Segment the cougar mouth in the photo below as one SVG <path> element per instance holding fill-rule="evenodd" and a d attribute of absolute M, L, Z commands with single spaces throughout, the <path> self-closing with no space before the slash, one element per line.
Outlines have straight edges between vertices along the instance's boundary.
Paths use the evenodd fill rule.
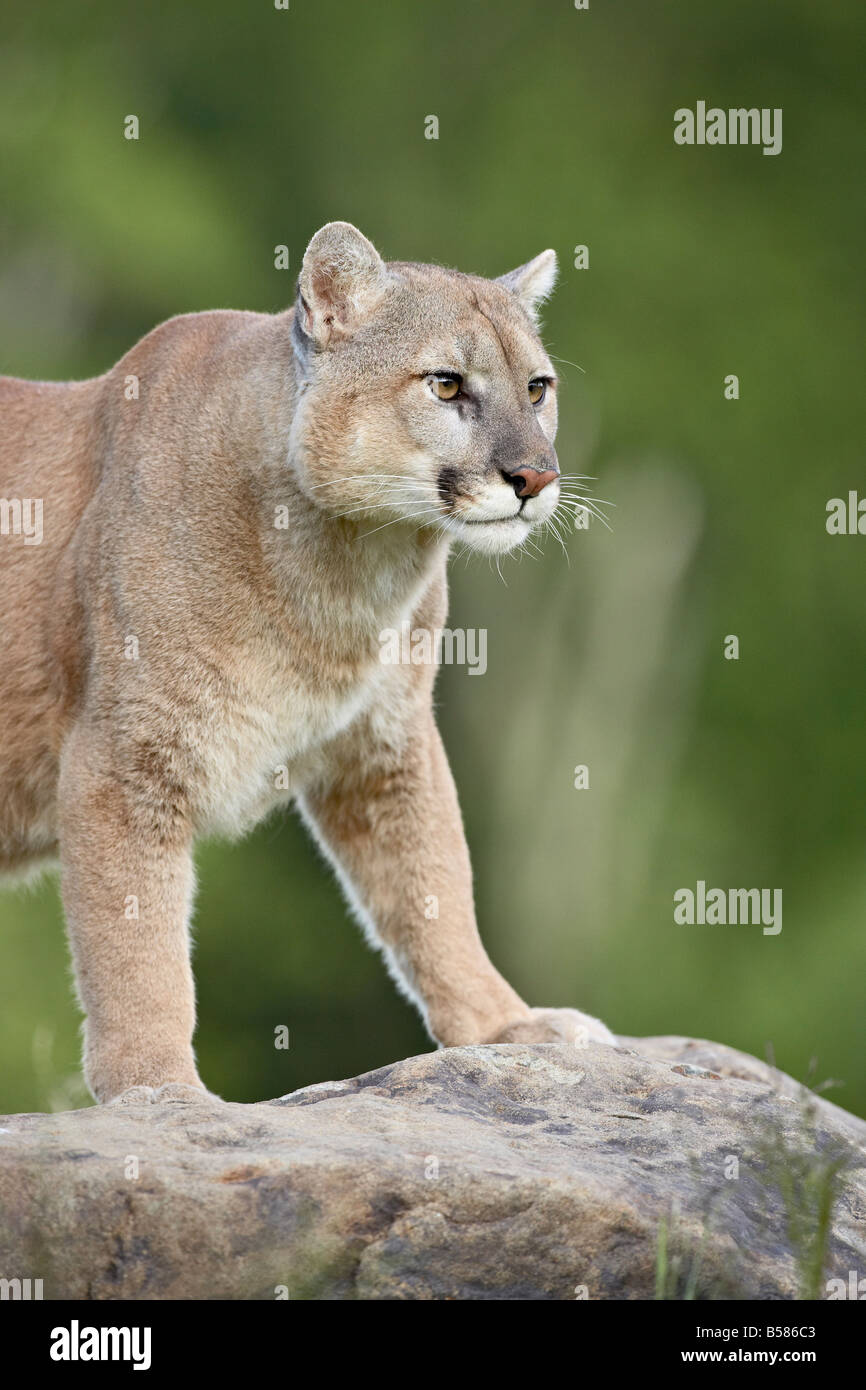
<path fill-rule="evenodd" d="M 445 529 L 453 539 L 481 552 L 490 555 L 506 553 L 523 544 L 533 529 L 528 520 L 519 513 L 504 517 L 480 518 L 465 518 L 450 513 L 445 520 Z"/>
<path fill-rule="evenodd" d="M 533 529 L 548 519 L 549 509 L 542 497 L 529 494 L 519 496 L 511 478 L 502 477 L 498 484 L 493 479 L 486 479 L 478 492 L 466 487 L 459 471 L 451 466 L 441 470 L 437 478 L 437 487 L 446 530 L 453 536 L 487 553 L 506 552 L 523 543 Z M 495 510 L 507 505 L 514 509 L 506 512 Z"/>
<path fill-rule="evenodd" d="M 531 524 L 522 515 L 522 507 L 518 511 L 505 516 L 486 518 L 480 518 L 464 517 L 457 514 L 453 514 L 456 520 L 460 521 L 463 525 L 492 525 L 521 520 L 527 525 Z"/>

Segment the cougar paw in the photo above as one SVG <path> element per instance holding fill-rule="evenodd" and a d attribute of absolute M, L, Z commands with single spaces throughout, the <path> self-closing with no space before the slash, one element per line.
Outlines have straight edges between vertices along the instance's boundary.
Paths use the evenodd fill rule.
<path fill-rule="evenodd" d="M 131 1087 L 111 1099 L 108 1103 L 112 1105 L 121 1105 L 179 1103 L 188 1103 L 206 1100 L 220 1100 L 217 1096 L 202 1087 L 183 1083 L 166 1083 L 158 1087 L 153 1087 L 140 1085 Z"/>
<path fill-rule="evenodd" d="M 618 1040 L 602 1022 L 577 1010 L 569 1008 L 533 1008 L 529 1017 L 522 1018 L 507 1026 L 487 1041 L 494 1043 L 564 1043 L 583 1049 L 591 1043 L 600 1043 L 616 1046 Z"/>

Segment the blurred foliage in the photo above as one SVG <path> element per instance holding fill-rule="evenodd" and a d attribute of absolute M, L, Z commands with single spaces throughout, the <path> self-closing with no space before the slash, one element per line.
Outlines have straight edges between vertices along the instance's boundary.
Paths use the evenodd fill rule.
<path fill-rule="evenodd" d="M 598 475 L 597 494 L 616 502 L 614 529 L 572 533 L 569 565 L 552 539 L 543 558 L 504 561 L 505 585 L 480 557 L 453 565 L 451 623 L 489 629 L 488 676 L 446 668 L 437 687 L 440 718 L 465 810 L 482 931 L 497 964 L 532 1002 L 583 1006 L 626 1034 L 679 1033 L 720 1039 L 806 1076 L 811 1058 L 843 1082 L 838 1102 L 866 1112 L 863 1030 L 866 873 L 863 539 L 825 534 L 825 502 L 864 483 L 862 4 L 740 0 L 696 6 L 681 0 L 613 0 L 578 13 L 569 0 L 376 1 L 294 0 L 284 13 L 269 3 L 42 3 L 5 6 L 0 40 L 0 372 L 44 379 L 98 374 L 164 316 L 222 305 L 272 311 L 288 304 L 306 240 L 328 218 L 353 220 L 392 258 L 431 260 L 496 275 L 552 244 L 564 269 L 547 317 L 547 338 L 563 369 L 560 457 L 564 471 Z M 229 1099 L 251 1100 L 367 1069 L 430 1045 L 421 1027 L 349 920 L 335 885 L 290 815 L 236 845 L 203 847 L 196 923 L 200 1061 L 206 1081 Z M 69 1105 L 79 1099 L 77 1030 L 55 883 L 0 897 L 2 980 L 0 1110 Z M 773 159 L 756 148 L 676 148 L 672 112 L 696 103 L 784 108 L 784 151 Z M 783 888 L 784 928 L 675 926 L 672 893 L 701 879 L 711 885 Z M 740 661 L 722 659 L 725 634 L 740 636 Z M 274 246 L 290 246 L 291 272 L 274 270 Z M 723 377 L 739 374 L 741 400 L 724 400 Z M 577 243 L 590 246 L 590 269 L 571 268 Z M 124 116 L 140 117 L 140 141 L 123 139 Z M 590 765 L 590 790 L 573 789 L 577 763 Z M 440 140 L 424 140 L 425 115 L 439 115 Z M 278 1024 L 291 1028 L 290 1050 L 273 1047 Z"/>

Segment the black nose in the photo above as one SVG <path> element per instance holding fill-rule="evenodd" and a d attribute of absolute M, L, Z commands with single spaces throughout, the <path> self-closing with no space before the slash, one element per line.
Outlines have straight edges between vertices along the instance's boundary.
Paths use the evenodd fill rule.
<path fill-rule="evenodd" d="M 516 496 L 521 499 L 536 495 L 551 482 L 558 478 L 560 473 L 555 469 L 540 469 L 533 467 L 525 467 L 507 472 L 502 470 L 502 476 L 513 488 Z"/>

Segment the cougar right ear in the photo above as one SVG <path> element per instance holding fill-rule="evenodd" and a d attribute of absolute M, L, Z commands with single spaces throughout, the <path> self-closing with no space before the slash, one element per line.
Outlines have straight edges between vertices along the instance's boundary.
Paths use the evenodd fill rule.
<path fill-rule="evenodd" d="M 557 277 L 557 257 L 555 251 L 548 249 L 529 262 L 498 278 L 498 282 L 515 294 L 527 313 L 537 323 L 540 305 L 546 300 L 552 291 Z"/>
<path fill-rule="evenodd" d="M 325 348 L 333 339 L 351 335 L 375 308 L 390 283 L 387 268 L 372 243 L 354 226 L 345 222 L 333 222 L 325 225 L 314 235 L 306 250 L 298 283 L 298 307 L 299 325 L 306 336 L 319 348 Z"/>

